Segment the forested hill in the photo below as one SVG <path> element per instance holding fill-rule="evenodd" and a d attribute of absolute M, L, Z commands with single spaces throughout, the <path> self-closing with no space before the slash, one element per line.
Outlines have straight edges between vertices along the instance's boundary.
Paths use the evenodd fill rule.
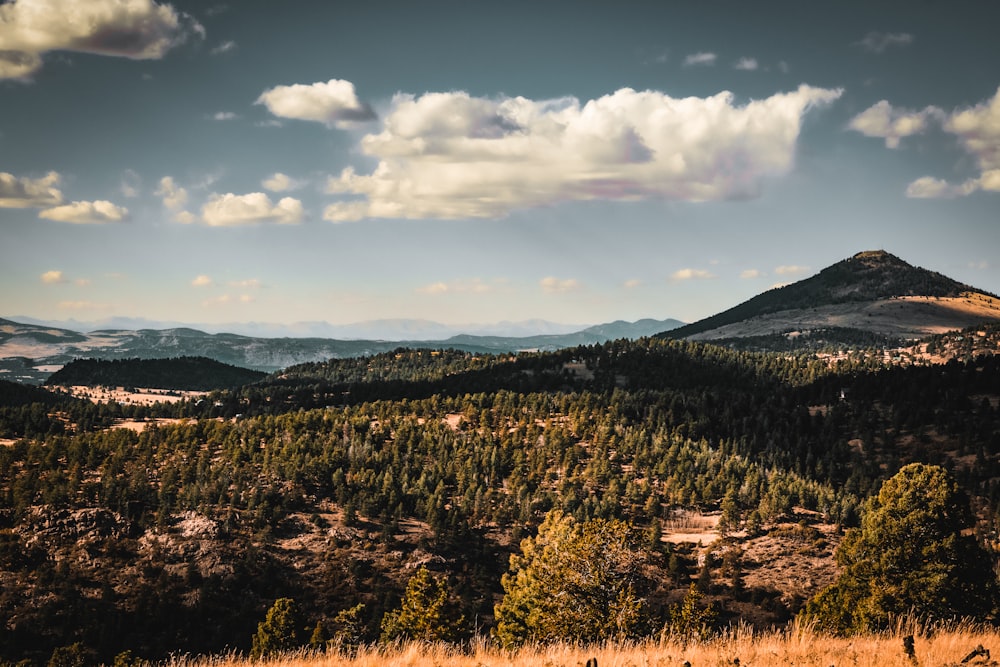
<path fill-rule="evenodd" d="M 265 373 L 226 364 L 203 357 L 179 357 L 166 359 L 134 359 L 114 360 L 82 359 L 74 360 L 52 375 L 45 384 L 49 386 L 98 386 L 147 387 L 176 390 L 200 390 L 205 391 L 231 388 L 255 382 L 267 377 Z"/>
<path fill-rule="evenodd" d="M 913 266 L 884 250 L 861 252 L 824 269 L 812 277 L 781 287 L 769 290 L 734 307 L 705 319 L 666 332 L 661 336 L 673 338 L 684 338 L 724 326 L 783 311 L 810 309 L 842 304 L 870 302 L 901 297 L 923 297 L 956 298 L 967 292 L 981 291 L 938 273 Z"/>
<path fill-rule="evenodd" d="M 20 406 L 0 409 L 0 516 L 0 659 L 44 666 L 57 651 L 77 644 L 91 657 L 76 664 L 110 664 L 122 650 L 147 660 L 188 653 L 250 650 L 253 634 L 277 599 L 294 599 L 302 615 L 300 628 L 321 626 L 346 646 L 378 640 L 412 579 L 424 566 L 451 586 L 454 609 L 465 616 L 461 639 L 496 629 L 495 604 L 505 597 L 502 579 L 521 544 L 558 511 L 578 522 L 622 521 L 641 576 L 630 580 L 642 602 L 637 636 L 657 636 L 693 584 L 715 612 L 717 630 L 741 622 L 760 628 L 784 624 L 833 577 L 840 528 L 857 525 L 864 500 L 905 463 L 919 461 L 946 466 L 974 500 L 981 539 L 996 542 L 1000 499 L 1000 357 L 980 354 L 945 364 L 906 367 L 868 349 L 843 358 L 740 352 L 705 343 L 647 339 L 591 345 L 557 352 L 493 355 L 401 349 L 372 357 L 300 366 L 252 384 L 212 393 L 209 399 L 148 406 L 76 402 L 41 404 L 48 397 L 27 386 Z M 964 333 L 956 343 L 996 344 L 992 331 Z M 689 538 L 689 518 L 700 519 L 716 518 Z"/>

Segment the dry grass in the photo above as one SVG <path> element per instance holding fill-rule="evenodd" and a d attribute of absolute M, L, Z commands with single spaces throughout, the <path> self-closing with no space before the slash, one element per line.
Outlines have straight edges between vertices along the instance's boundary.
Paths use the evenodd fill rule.
<path fill-rule="evenodd" d="M 833 638 L 797 628 L 788 631 L 762 634 L 746 629 L 738 630 L 708 641 L 685 645 L 677 640 L 584 647 L 563 644 L 523 649 L 517 652 L 504 652 L 483 643 L 465 650 L 440 645 L 415 643 L 392 647 L 363 648 L 353 657 L 332 652 L 325 655 L 301 654 L 257 662 L 234 656 L 201 659 L 177 658 L 166 664 L 173 667 L 397 667 L 583 667 L 589 658 L 596 658 L 600 667 L 681 667 L 687 662 L 691 667 L 737 665 L 748 667 L 796 666 L 801 667 L 912 667 L 916 664 L 937 667 L 957 665 L 978 646 L 1000 651 L 1000 629 L 962 628 L 916 633 L 914 646 L 917 664 L 903 651 L 903 637 L 911 633 L 906 627 L 891 633 L 849 638 Z M 968 661 L 966 665 L 998 665 L 981 656 Z"/>

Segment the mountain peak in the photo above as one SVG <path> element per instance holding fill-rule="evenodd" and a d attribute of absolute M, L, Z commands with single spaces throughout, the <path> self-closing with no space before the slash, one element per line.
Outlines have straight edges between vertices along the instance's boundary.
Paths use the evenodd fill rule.
<path fill-rule="evenodd" d="M 866 250 L 834 264 L 806 279 L 765 292 L 726 311 L 665 334 L 671 337 L 722 337 L 738 335 L 733 327 L 739 323 L 755 322 L 753 330 L 765 330 L 773 334 L 785 328 L 815 328 L 823 326 L 852 326 L 868 330 L 896 330 L 902 328 L 909 334 L 910 328 L 885 323 L 882 317 L 869 317 L 875 304 L 903 298 L 957 300 L 968 294 L 981 291 L 933 271 L 913 266 L 884 250 Z M 954 321 L 956 329 L 969 325 L 965 321 L 980 316 L 967 313 L 958 318 L 939 313 L 932 318 L 934 330 L 946 326 L 943 320 Z M 988 312 L 979 313 L 986 319 L 994 320 L 998 318 L 990 301 Z M 919 307 L 926 311 L 943 311 L 937 304 Z M 865 311 L 859 327 L 858 318 L 847 314 Z M 912 306 L 895 302 L 894 312 Z M 911 319 L 925 316 L 915 312 L 907 316 Z"/>

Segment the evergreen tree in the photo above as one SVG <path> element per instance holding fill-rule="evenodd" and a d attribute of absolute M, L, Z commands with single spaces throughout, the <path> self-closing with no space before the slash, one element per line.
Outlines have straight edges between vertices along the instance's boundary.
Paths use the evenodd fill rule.
<path fill-rule="evenodd" d="M 967 531 L 974 523 L 967 498 L 950 475 L 942 467 L 915 463 L 906 466 L 883 484 L 879 493 L 868 502 L 860 529 L 850 530 L 837 551 L 837 560 L 843 571 L 835 582 L 808 603 L 803 615 L 828 630 L 840 633 L 864 632 L 889 627 L 893 619 L 912 612 L 928 620 L 967 618 L 983 620 L 994 614 L 997 601 L 997 583 L 988 554 Z"/>
<path fill-rule="evenodd" d="M 406 639 L 428 641 L 456 641 L 459 637 L 464 617 L 459 613 L 458 608 L 443 577 L 433 577 L 426 567 L 421 567 L 409 581 L 399 608 L 386 613 L 381 624 L 381 641 L 391 641 L 399 639 Z"/>
<path fill-rule="evenodd" d="M 537 641 L 598 641 L 632 637 L 638 633 L 643 620 L 643 603 L 635 589 L 639 574 L 640 554 L 633 546 L 628 526 L 619 520 L 594 519 L 580 524 L 558 510 L 553 510 L 545 517 L 536 537 L 522 540 L 521 555 L 511 556 L 509 571 L 501 578 L 506 597 L 495 608 L 497 623 L 495 634 L 502 645 L 510 647 Z"/>
<path fill-rule="evenodd" d="M 252 642 L 251 657 L 256 659 L 276 653 L 293 649 L 299 647 L 299 612 L 295 601 L 290 598 L 279 598 L 269 610 L 264 621 L 258 624 L 258 628 Z"/>

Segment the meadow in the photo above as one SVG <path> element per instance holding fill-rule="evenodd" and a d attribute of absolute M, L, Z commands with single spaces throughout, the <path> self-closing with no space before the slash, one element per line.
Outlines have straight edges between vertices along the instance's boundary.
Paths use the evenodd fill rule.
<path fill-rule="evenodd" d="M 612 643 L 596 646 L 561 644 L 526 647 L 513 652 L 499 650 L 484 640 L 465 648 L 420 642 L 364 647 L 352 652 L 329 651 L 325 653 L 302 652 L 256 661 L 238 656 L 224 656 L 191 658 L 177 657 L 163 665 L 170 667 L 368 667 L 584 667 L 593 658 L 600 667 L 720 667 L 726 665 L 750 667 L 898 667 L 1000 664 L 990 658 L 989 650 L 1000 650 L 1000 628 L 965 625 L 945 628 L 914 628 L 914 624 L 900 624 L 894 631 L 850 637 L 831 637 L 794 624 L 789 630 L 761 633 L 745 628 L 729 631 L 708 640 L 687 642 L 679 638 L 629 643 Z M 908 638 L 912 638 L 912 652 L 907 651 Z"/>

